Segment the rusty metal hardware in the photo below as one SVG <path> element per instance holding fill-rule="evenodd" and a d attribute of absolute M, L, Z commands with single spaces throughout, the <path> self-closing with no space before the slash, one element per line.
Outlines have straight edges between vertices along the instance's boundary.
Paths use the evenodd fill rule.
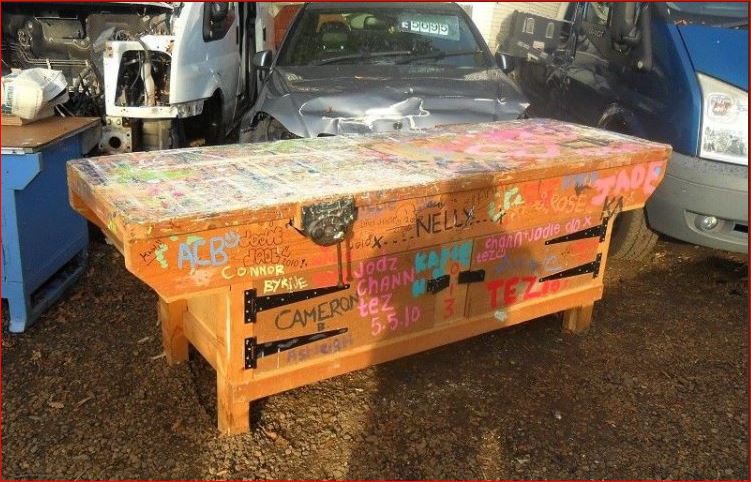
<path fill-rule="evenodd" d="M 357 213 L 354 199 L 350 198 L 302 207 L 302 222 L 303 232 L 315 243 L 322 246 L 330 246 L 342 242 L 355 221 Z"/>

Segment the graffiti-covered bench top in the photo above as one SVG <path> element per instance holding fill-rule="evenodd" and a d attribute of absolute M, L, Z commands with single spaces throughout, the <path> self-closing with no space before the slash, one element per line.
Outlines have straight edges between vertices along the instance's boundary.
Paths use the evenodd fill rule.
<path fill-rule="evenodd" d="M 357 205 L 362 206 L 431 194 L 441 194 L 562 175 L 568 176 L 632 164 L 648 159 L 663 161 L 669 151 L 668 146 L 614 133 L 557 121 L 536 119 L 471 125 L 448 126 L 441 129 L 409 134 L 322 138 L 135 153 L 83 159 L 68 163 L 69 182 L 72 189 L 122 241 L 152 237 L 156 235 L 188 233 L 208 228 L 288 217 L 301 206 L 332 198 L 354 197 Z M 626 179 L 595 179 L 592 187 L 605 196 L 625 190 L 635 183 L 651 192 L 662 175 L 658 164 Z"/>

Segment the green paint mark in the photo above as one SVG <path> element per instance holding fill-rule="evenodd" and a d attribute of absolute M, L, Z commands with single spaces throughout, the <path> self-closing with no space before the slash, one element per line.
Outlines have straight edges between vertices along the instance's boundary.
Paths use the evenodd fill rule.
<path fill-rule="evenodd" d="M 163 269 L 167 269 L 169 265 L 165 257 L 165 253 L 168 249 L 168 246 L 165 244 L 161 244 L 155 251 L 155 256 L 160 265 Z"/>
<path fill-rule="evenodd" d="M 176 241 L 178 240 L 178 236 L 173 235 L 172 237 L 171 235 L 169 239 L 172 241 Z"/>
<path fill-rule="evenodd" d="M 186 237 L 186 244 L 190 245 L 191 244 L 199 240 L 203 240 L 202 236 L 190 235 Z"/>
<path fill-rule="evenodd" d="M 495 311 L 494 316 L 497 320 L 501 322 L 505 322 L 507 319 L 507 314 L 505 310 L 504 309 L 500 309 L 500 310 Z"/>
<path fill-rule="evenodd" d="M 523 205 L 524 203 L 523 197 L 519 193 L 519 188 L 515 186 L 508 190 L 504 192 L 504 200 L 503 205 L 504 211 L 507 211 L 513 206 Z"/>
<path fill-rule="evenodd" d="M 519 192 L 519 188 L 515 186 L 505 191 L 504 192 L 502 197 L 499 192 L 494 193 L 496 198 L 503 198 L 502 208 L 496 213 L 496 203 L 492 200 L 488 205 L 488 216 L 493 222 L 500 223 L 503 218 L 512 207 L 522 205 L 524 204 L 524 200 L 522 196 Z"/>

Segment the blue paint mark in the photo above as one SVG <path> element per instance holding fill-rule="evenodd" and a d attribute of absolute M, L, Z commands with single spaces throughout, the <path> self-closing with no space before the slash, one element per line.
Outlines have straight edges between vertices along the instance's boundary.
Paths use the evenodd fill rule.
<path fill-rule="evenodd" d="M 193 273 L 197 267 L 213 266 L 214 267 L 224 266 L 230 260 L 225 250 L 239 246 L 240 237 L 236 232 L 231 231 L 222 236 L 215 236 L 209 239 L 208 243 L 203 238 L 196 236 L 190 236 L 185 242 L 180 244 L 178 250 L 178 260 L 177 258 L 178 269 L 182 269 L 186 263 Z M 208 246 L 208 257 L 201 257 L 201 251 L 205 251 Z"/>

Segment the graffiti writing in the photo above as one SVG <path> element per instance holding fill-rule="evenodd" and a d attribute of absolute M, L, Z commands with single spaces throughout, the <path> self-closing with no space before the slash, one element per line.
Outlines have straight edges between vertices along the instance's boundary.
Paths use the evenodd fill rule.
<path fill-rule="evenodd" d="M 139 256 L 146 265 L 150 265 L 155 260 L 159 263 L 161 267 L 166 269 L 168 267 L 168 263 L 164 255 L 168 248 L 167 244 L 161 241 L 155 241 L 150 248 L 139 253 Z"/>
<path fill-rule="evenodd" d="M 322 356 L 343 351 L 353 345 L 353 336 L 349 333 L 347 333 L 333 338 L 320 341 L 318 343 L 306 345 L 298 348 L 287 351 L 287 363 L 299 363 L 318 356 Z"/>
<path fill-rule="evenodd" d="M 423 234 L 435 234 L 446 231 L 469 227 L 475 221 L 474 216 L 474 207 L 470 208 L 464 208 L 460 210 L 454 209 L 446 209 L 417 217 L 415 226 L 416 230 L 416 236 L 419 237 Z"/>
<path fill-rule="evenodd" d="M 305 278 L 298 276 L 288 276 L 290 277 L 274 278 L 264 280 L 264 294 L 275 293 L 279 291 L 285 291 L 290 292 L 305 289 L 308 287 L 308 283 Z"/>
<path fill-rule="evenodd" d="M 456 263 L 463 269 L 468 269 L 471 261 L 472 241 L 466 241 L 466 242 L 448 247 L 444 247 L 416 253 L 414 267 L 415 265 L 415 274 L 428 273 L 432 279 L 438 278 L 447 274 L 447 269 L 451 264 Z M 412 285 L 412 294 L 416 297 L 425 293 L 427 288 L 427 279 L 416 279 Z"/>
<path fill-rule="evenodd" d="M 281 330 L 287 330 L 297 326 L 304 328 L 310 323 L 316 325 L 319 332 L 325 329 L 324 321 L 333 318 L 338 315 L 343 315 L 350 311 L 358 305 L 359 298 L 356 294 L 352 294 L 332 299 L 315 305 L 309 309 L 304 308 L 292 310 L 288 309 L 283 309 L 276 315 L 275 322 L 275 326 Z"/>
<path fill-rule="evenodd" d="M 500 307 L 498 293 L 502 291 L 503 306 L 507 306 L 517 302 L 542 297 L 560 290 L 562 285 L 561 280 L 550 280 L 539 283 L 537 277 L 533 276 L 524 276 L 520 277 L 513 277 L 506 279 L 497 279 L 489 281 L 485 285 L 488 292 L 492 310 Z"/>
<path fill-rule="evenodd" d="M 357 281 L 356 290 L 359 297 L 358 311 L 361 317 L 371 320 L 371 332 L 374 337 L 386 330 L 394 331 L 410 326 L 420 318 L 420 307 L 412 306 L 396 307 L 392 301 L 394 291 L 399 287 L 411 285 L 415 278 L 415 268 L 403 269 L 399 268 L 397 258 L 392 256 L 384 256 L 379 258 L 362 261 L 353 271 L 353 276 Z"/>
<path fill-rule="evenodd" d="M 244 277 L 249 276 L 255 278 L 269 276 L 279 276 L 285 274 L 285 269 L 283 265 L 261 265 L 259 266 L 253 266 L 249 267 L 241 266 L 236 267 L 226 266 L 221 270 L 221 274 L 224 279 L 232 279 L 236 277 Z"/>
<path fill-rule="evenodd" d="M 594 205 L 601 205 L 608 196 L 617 196 L 641 188 L 644 194 L 650 195 L 656 188 L 655 183 L 660 177 L 662 169 L 662 162 L 657 161 L 649 163 L 647 166 L 641 164 L 635 165 L 628 169 L 624 169 L 613 175 L 595 180 L 594 186 L 597 191 L 596 195 L 592 197 L 591 203 Z"/>
<path fill-rule="evenodd" d="M 199 236 L 188 236 L 185 242 L 179 244 L 177 261 L 178 269 L 182 269 L 187 264 L 191 272 L 199 267 L 212 266 L 216 267 L 225 265 L 230 260 L 225 250 L 234 248 L 238 246 L 240 241 L 239 235 L 235 231 L 230 231 L 224 235 L 211 237 L 208 241 Z"/>
<path fill-rule="evenodd" d="M 415 305 L 406 305 L 402 307 L 401 313 L 397 314 L 397 310 L 387 310 L 384 314 L 383 319 L 380 315 L 371 317 L 371 335 L 378 336 L 386 330 L 393 332 L 403 328 L 407 328 L 419 321 L 421 314 L 419 306 Z"/>

